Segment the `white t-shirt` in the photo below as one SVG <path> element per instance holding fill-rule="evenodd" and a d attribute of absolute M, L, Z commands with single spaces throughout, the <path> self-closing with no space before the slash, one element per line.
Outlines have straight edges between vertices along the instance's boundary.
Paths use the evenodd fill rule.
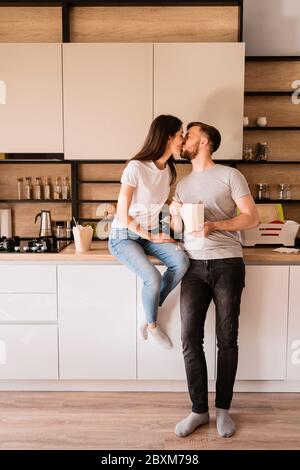
<path fill-rule="evenodd" d="M 135 188 L 129 210 L 129 215 L 144 228 L 149 230 L 157 228 L 159 224 L 159 214 L 169 195 L 170 190 L 171 172 L 168 164 L 162 171 L 157 167 L 153 161 L 145 161 L 133 160 L 128 163 L 123 172 L 121 179 L 121 183 L 125 183 Z M 112 224 L 112 228 L 124 228 L 116 215 Z"/>

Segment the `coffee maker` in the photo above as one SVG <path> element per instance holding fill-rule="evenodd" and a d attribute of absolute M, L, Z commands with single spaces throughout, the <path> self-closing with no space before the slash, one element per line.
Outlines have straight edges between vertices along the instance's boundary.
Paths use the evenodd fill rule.
<path fill-rule="evenodd" d="M 40 223 L 39 236 L 42 237 L 51 237 L 53 236 L 52 225 L 51 216 L 51 212 L 48 210 L 41 210 L 41 212 L 36 215 L 35 220 L 35 224 L 37 221 L 38 217 L 40 217 Z"/>

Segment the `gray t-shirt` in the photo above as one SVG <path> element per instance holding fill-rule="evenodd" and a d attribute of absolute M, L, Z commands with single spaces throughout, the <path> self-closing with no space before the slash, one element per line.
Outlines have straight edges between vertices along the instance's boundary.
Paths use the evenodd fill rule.
<path fill-rule="evenodd" d="M 245 178 L 239 171 L 234 168 L 219 164 L 201 172 L 197 172 L 193 171 L 181 179 L 177 185 L 176 190 L 176 198 L 183 203 L 204 203 L 204 219 L 210 221 L 219 221 L 229 219 L 235 217 L 237 208 L 235 200 L 243 196 L 250 194 L 249 186 Z M 190 258 L 202 260 L 229 258 L 243 256 L 242 248 L 239 239 L 239 233 L 227 231 L 214 231 L 207 237 L 195 237 L 185 231 L 184 234 L 184 246 Z"/>

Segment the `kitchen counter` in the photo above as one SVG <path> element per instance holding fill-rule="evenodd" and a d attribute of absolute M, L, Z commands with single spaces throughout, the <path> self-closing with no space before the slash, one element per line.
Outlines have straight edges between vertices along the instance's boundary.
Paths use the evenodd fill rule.
<path fill-rule="evenodd" d="M 85 253 L 76 254 L 75 250 L 75 246 L 73 243 L 68 246 L 59 253 L 32 254 L 28 253 L 0 253 L 0 261 L 27 261 L 34 262 L 38 261 L 45 262 L 71 262 L 98 263 L 121 264 L 109 253 L 107 246 L 107 241 L 96 241 L 92 243 L 92 248 L 89 252 Z M 253 248 L 244 248 L 244 260 L 247 265 L 300 265 L 300 252 L 295 254 L 283 254 L 272 251 L 274 247 L 257 247 Z M 150 257 L 151 260 L 157 264 L 161 264 L 156 258 Z"/>

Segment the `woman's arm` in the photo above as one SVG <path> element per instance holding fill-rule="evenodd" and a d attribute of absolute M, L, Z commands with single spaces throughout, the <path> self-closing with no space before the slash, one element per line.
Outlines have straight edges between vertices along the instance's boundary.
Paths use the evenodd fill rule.
<path fill-rule="evenodd" d="M 150 233 L 142 227 L 129 214 L 129 210 L 132 200 L 133 194 L 136 188 L 125 183 L 122 183 L 118 199 L 116 216 L 123 226 L 126 227 L 137 234 L 139 236 L 146 239 L 150 240 Z"/>
<path fill-rule="evenodd" d="M 135 233 L 142 238 L 146 239 L 155 243 L 167 243 L 174 242 L 174 240 L 166 234 L 162 233 L 155 234 L 151 234 L 148 230 L 144 229 L 136 220 L 129 215 L 129 210 L 132 200 L 133 194 L 136 188 L 125 183 L 122 183 L 121 188 L 118 199 L 117 209 L 116 216 L 123 226 L 127 228 Z"/>

